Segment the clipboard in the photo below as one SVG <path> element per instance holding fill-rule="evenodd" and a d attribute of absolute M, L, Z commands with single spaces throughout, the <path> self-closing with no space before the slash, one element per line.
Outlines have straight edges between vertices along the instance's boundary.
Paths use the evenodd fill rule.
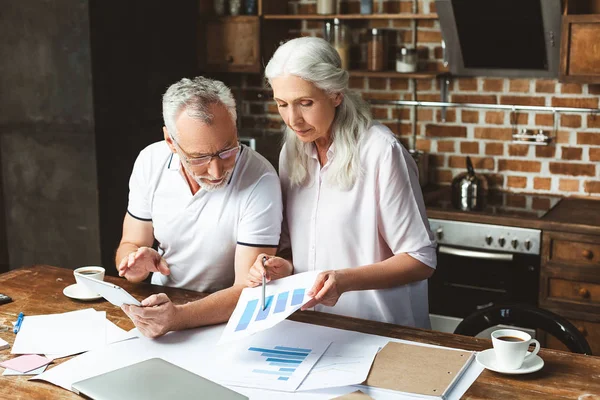
<path fill-rule="evenodd" d="M 389 342 L 377 355 L 367 378 L 363 385 L 436 398 L 445 399 L 465 371 L 475 358 L 475 352 L 442 348 L 438 348 L 393 342 Z"/>
<path fill-rule="evenodd" d="M 119 286 L 111 283 L 91 278 L 81 274 L 79 274 L 78 279 L 90 290 L 99 294 L 115 306 L 121 307 L 123 304 L 141 306 L 141 303 L 125 290 Z"/>

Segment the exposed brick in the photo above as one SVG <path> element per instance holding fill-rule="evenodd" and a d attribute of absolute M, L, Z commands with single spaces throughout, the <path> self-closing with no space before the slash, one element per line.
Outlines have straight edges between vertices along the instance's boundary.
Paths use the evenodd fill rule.
<path fill-rule="evenodd" d="M 568 115 L 564 114 L 566 115 L 561 115 L 560 123 L 562 127 L 579 128 L 581 127 L 581 116 L 579 115 Z"/>
<path fill-rule="evenodd" d="M 566 94 L 579 94 L 583 93 L 583 89 L 581 84 L 573 83 L 564 83 L 562 84 L 561 85 L 561 93 Z"/>
<path fill-rule="evenodd" d="M 595 165 L 585 164 L 566 163 L 556 162 L 550 162 L 549 167 L 550 173 L 559 175 L 582 176 L 595 176 L 596 170 Z"/>
<path fill-rule="evenodd" d="M 512 111 L 509 115 L 509 121 L 511 125 L 528 125 L 529 123 L 529 113 L 522 112 L 512 113 Z"/>
<path fill-rule="evenodd" d="M 476 78 L 461 78 L 459 79 L 458 80 L 458 84 L 459 90 L 464 91 L 474 91 L 478 90 L 478 79 Z"/>
<path fill-rule="evenodd" d="M 449 153 L 453 153 L 455 150 L 455 142 L 453 141 L 438 141 L 437 146 L 437 150 L 438 152 Z"/>
<path fill-rule="evenodd" d="M 566 144 L 570 143 L 570 140 L 572 133 L 571 131 L 557 131 L 556 134 L 555 142 L 561 144 Z"/>
<path fill-rule="evenodd" d="M 479 142 L 461 142 L 460 145 L 460 149 L 461 153 L 466 154 L 479 154 Z"/>
<path fill-rule="evenodd" d="M 280 113 L 278 111 L 277 105 L 274 103 L 268 103 L 267 108 L 267 112 L 271 114 L 276 114 Z"/>
<path fill-rule="evenodd" d="M 399 100 L 399 94 L 394 92 L 362 92 L 362 97 L 366 100 Z"/>
<path fill-rule="evenodd" d="M 514 92 L 525 93 L 530 91 L 530 87 L 531 81 L 526 79 L 518 79 L 514 80 L 509 81 L 509 92 Z"/>
<path fill-rule="evenodd" d="M 445 122 L 456 122 L 456 110 L 448 109 L 446 111 L 446 118 Z M 436 121 L 439 122 L 444 122 L 442 116 L 442 110 L 437 110 L 436 113 Z"/>
<path fill-rule="evenodd" d="M 581 160 L 582 158 L 583 149 L 582 148 L 570 147 L 563 147 L 562 150 L 562 154 L 561 158 L 564 160 Z"/>
<path fill-rule="evenodd" d="M 265 105 L 264 103 L 262 104 L 250 104 L 250 113 L 253 115 L 262 115 L 265 111 Z"/>
<path fill-rule="evenodd" d="M 385 90 L 387 87 L 387 79 L 385 78 L 370 78 L 369 77 L 368 82 L 369 89 L 378 90 Z"/>
<path fill-rule="evenodd" d="M 528 155 L 530 147 L 529 145 L 514 144 L 510 144 L 508 147 L 508 152 L 510 156 L 516 156 L 523 157 Z"/>
<path fill-rule="evenodd" d="M 549 198 L 532 197 L 532 208 L 535 210 L 547 210 L 551 208 L 551 202 Z"/>
<path fill-rule="evenodd" d="M 417 117 L 418 121 L 423 122 L 429 122 L 433 121 L 433 112 L 435 112 L 431 109 L 430 109 L 421 108 L 417 109 Z"/>
<path fill-rule="evenodd" d="M 493 170 L 495 164 L 493 158 L 489 157 L 470 157 L 474 168 L 477 170 L 485 169 L 486 170 Z M 466 168 L 466 157 L 460 156 L 450 156 L 448 161 L 448 165 L 452 168 Z"/>
<path fill-rule="evenodd" d="M 409 146 L 409 140 L 410 139 L 401 137 L 399 138 L 398 139 L 403 147 L 408 148 Z"/>
<path fill-rule="evenodd" d="M 425 43 L 432 43 L 439 44 L 442 40 L 441 32 L 439 31 L 423 31 L 419 30 L 417 33 L 417 42 L 422 44 Z"/>
<path fill-rule="evenodd" d="M 429 163 L 432 168 L 438 168 L 445 167 L 446 165 L 446 156 L 441 154 L 433 153 L 429 155 Z"/>
<path fill-rule="evenodd" d="M 418 80 L 416 81 L 417 87 L 417 91 L 422 91 L 431 90 L 433 85 L 431 80 Z"/>
<path fill-rule="evenodd" d="M 502 143 L 487 143 L 485 146 L 485 154 L 488 155 L 503 155 L 504 153 L 504 144 Z"/>
<path fill-rule="evenodd" d="M 389 112 L 388 108 L 384 107 L 371 107 L 371 111 L 372 115 L 374 118 L 379 120 L 384 119 L 388 119 L 389 117 Z"/>
<path fill-rule="evenodd" d="M 594 114 L 589 114 L 587 117 L 587 124 L 588 128 L 600 128 L 600 115 Z"/>
<path fill-rule="evenodd" d="M 467 111 L 463 110 L 462 112 L 461 110 L 461 121 L 464 123 L 478 123 L 479 121 L 479 112 L 477 111 Z"/>
<path fill-rule="evenodd" d="M 485 79 L 483 83 L 483 90 L 487 92 L 502 92 L 503 90 L 504 84 L 504 80 L 502 79 Z"/>
<path fill-rule="evenodd" d="M 498 128 L 482 127 L 480 128 L 475 128 L 475 138 L 482 139 L 507 140 L 512 140 L 512 128 Z"/>
<path fill-rule="evenodd" d="M 535 153 L 536 157 L 541 158 L 554 158 L 556 153 L 556 146 L 552 145 L 547 145 L 549 146 L 536 146 L 535 149 Z"/>
<path fill-rule="evenodd" d="M 452 171 L 448 170 L 435 170 L 433 174 L 434 176 L 434 182 L 439 183 L 449 183 L 452 181 L 453 177 Z"/>
<path fill-rule="evenodd" d="M 538 79 L 540 80 L 536 80 L 535 84 L 536 88 L 535 91 L 538 93 L 555 93 L 556 87 L 556 81 L 552 80 L 546 80 Z"/>
<path fill-rule="evenodd" d="M 507 193 L 506 196 L 506 205 L 513 207 L 524 208 L 526 205 L 527 199 L 525 196 L 513 193 Z"/>
<path fill-rule="evenodd" d="M 408 81 L 405 79 L 394 78 L 390 79 L 390 88 L 392 91 L 407 90 L 408 90 Z"/>
<path fill-rule="evenodd" d="M 536 161 L 513 160 L 507 159 L 499 159 L 498 162 L 498 171 L 507 171 L 530 172 L 540 172 L 541 168 L 541 163 Z"/>
<path fill-rule="evenodd" d="M 411 110 L 407 108 L 392 108 L 392 119 L 401 120 L 410 120 L 411 118 Z M 418 120 L 421 121 L 420 117 Z"/>
<path fill-rule="evenodd" d="M 457 94 L 451 96 L 451 101 L 459 103 L 474 103 L 493 104 L 497 104 L 497 96 L 493 95 L 465 95 Z"/>
<path fill-rule="evenodd" d="M 589 94 L 598 95 L 600 95 L 600 85 L 596 84 L 592 84 L 588 85 L 588 90 Z"/>
<path fill-rule="evenodd" d="M 539 190 L 550 190 L 551 188 L 551 179 L 549 178 L 541 178 L 535 177 L 534 180 L 533 185 L 534 189 Z"/>
<path fill-rule="evenodd" d="M 485 122 L 489 124 L 504 125 L 505 113 L 501 111 L 489 111 L 485 113 Z"/>
<path fill-rule="evenodd" d="M 436 46 L 434 49 L 434 58 L 437 59 L 443 59 L 443 54 L 444 52 L 441 46 Z"/>
<path fill-rule="evenodd" d="M 580 184 L 579 180 L 569 179 L 560 179 L 559 182 L 559 190 L 565 192 L 575 192 L 579 191 Z"/>
<path fill-rule="evenodd" d="M 584 145 L 593 145 L 600 146 L 600 133 L 582 132 L 578 132 L 577 135 L 577 144 Z"/>
<path fill-rule="evenodd" d="M 541 97 L 525 96 L 501 96 L 500 100 L 500 104 L 511 105 L 539 106 L 545 106 L 545 98 Z"/>
<path fill-rule="evenodd" d="M 589 148 L 589 157 L 590 161 L 600 161 L 600 148 Z"/>
<path fill-rule="evenodd" d="M 418 138 L 416 141 L 416 146 L 415 144 L 416 149 L 421 151 L 428 152 L 428 154 L 431 150 L 431 140 Z"/>
<path fill-rule="evenodd" d="M 586 193 L 595 194 L 600 194 L 600 181 L 586 181 L 584 184 L 584 189 Z"/>
<path fill-rule="evenodd" d="M 435 137 L 467 137 L 467 131 L 466 127 L 460 126 L 453 126 L 439 125 L 428 124 L 426 127 L 426 136 Z"/>
<path fill-rule="evenodd" d="M 599 103 L 598 98 L 562 98 L 552 97 L 552 107 L 565 107 L 586 108 L 598 108 Z"/>
<path fill-rule="evenodd" d="M 439 95 L 431 94 L 418 94 L 418 100 L 421 101 L 435 101 L 435 102 L 439 101 Z"/>
<path fill-rule="evenodd" d="M 506 183 L 508 187 L 517 188 L 526 188 L 527 184 L 527 177 L 513 176 L 508 176 L 507 179 L 507 183 Z"/>
<path fill-rule="evenodd" d="M 365 78 L 363 77 L 358 77 L 354 76 L 349 78 L 349 87 L 355 89 L 364 89 L 365 87 Z"/>
<path fill-rule="evenodd" d="M 554 116 L 551 114 L 536 114 L 535 117 L 535 125 L 542 126 L 553 126 L 554 124 Z"/>

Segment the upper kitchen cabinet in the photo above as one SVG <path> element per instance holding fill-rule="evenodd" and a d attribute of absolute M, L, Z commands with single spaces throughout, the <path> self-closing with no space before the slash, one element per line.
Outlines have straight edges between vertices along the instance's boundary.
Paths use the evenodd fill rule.
<path fill-rule="evenodd" d="M 566 82 L 591 83 L 600 83 L 600 46 L 597 41 L 600 36 L 600 0 L 567 0 L 563 18 L 561 52 L 560 80 Z"/>

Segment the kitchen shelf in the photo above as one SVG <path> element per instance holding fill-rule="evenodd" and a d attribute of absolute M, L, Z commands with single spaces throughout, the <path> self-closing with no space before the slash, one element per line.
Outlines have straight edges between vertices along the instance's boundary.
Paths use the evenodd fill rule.
<path fill-rule="evenodd" d="M 378 71 L 356 70 L 350 70 L 349 72 L 351 77 L 364 77 L 387 78 L 394 78 L 417 79 L 433 79 L 448 74 L 444 72 L 430 72 L 426 71 L 413 73 L 402 73 L 394 71 Z"/>
<path fill-rule="evenodd" d="M 399 13 L 391 13 L 389 14 L 311 14 L 297 15 L 299 14 L 289 15 L 285 14 L 279 15 L 263 15 L 264 20 L 327 20 L 336 18 L 342 20 L 437 20 L 439 16 L 435 13 L 427 14 Z"/>

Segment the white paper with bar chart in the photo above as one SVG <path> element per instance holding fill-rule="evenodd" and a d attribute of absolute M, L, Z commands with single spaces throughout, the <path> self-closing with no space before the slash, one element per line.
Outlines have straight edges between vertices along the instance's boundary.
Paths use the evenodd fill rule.
<path fill-rule="evenodd" d="M 243 338 L 272 327 L 284 320 L 290 315 L 311 299 L 307 294 L 314 284 L 316 277 L 320 271 L 310 271 L 269 282 L 266 286 L 265 303 L 265 310 L 261 306 L 261 300 L 262 290 L 261 286 L 253 288 L 245 288 L 242 292 L 235 309 L 230 318 L 218 344 L 222 344 Z"/>
<path fill-rule="evenodd" d="M 236 342 L 229 345 L 220 347 L 210 377 L 221 384 L 228 385 L 291 392 L 296 390 L 332 342 L 316 338 L 308 338 L 293 334 L 286 337 L 274 337 L 266 332 Z"/>

